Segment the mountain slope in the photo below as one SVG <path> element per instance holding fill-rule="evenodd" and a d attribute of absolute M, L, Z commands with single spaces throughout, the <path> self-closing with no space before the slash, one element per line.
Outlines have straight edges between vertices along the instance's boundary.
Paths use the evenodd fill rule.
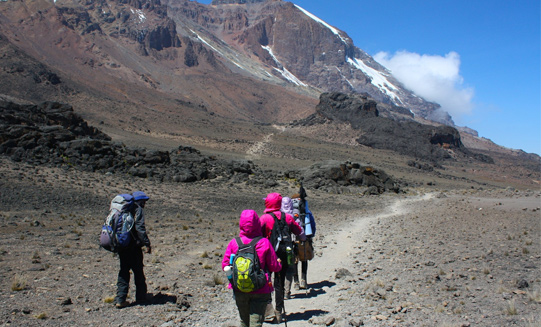
<path fill-rule="evenodd" d="M 130 141 L 130 133 L 152 137 L 151 145 L 160 147 L 164 142 L 206 146 L 219 150 L 230 149 L 241 152 L 275 132 L 271 124 L 289 122 L 305 118 L 316 112 L 320 94 L 326 91 L 366 94 L 377 101 L 380 116 L 401 121 L 412 120 L 437 126 L 437 121 L 453 125 L 450 116 L 440 116 L 437 104 L 427 102 L 407 90 L 368 55 L 356 47 L 346 33 L 333 27 L 297 6 L 281 0 L 226 0 L 207 5 L 187 0 L 103 0 L 82 2 L 75 0 L 0 1 L 0 97 L 22 103 L 30 102 L 57 101 L 69 103 L 87 121 L 123 141 Z M 468 146 L 486 148 L 486 142 L 478 142 L 475 136 L 469 136 Z"/>
<path fill-rule="evenodd" d="M 167 8 L 158 1 L 99 1 L 80 4 L 76 1 L 55 1 L 34 0 L 23 2 L 3 2 L 0 8 L 0 21 L 5 44 L 56 74 L 63 83 L 73 88 L 73 92 L 54 92 L 44 91 L 38 96 L 33 97 L 33 101 L 56 100 L 70 102 L 76 109 L 100 120 L 110 121 L 116 115 L 131 115 L 145 120 L 145 114 L 152 113 L 175 116 L 164 126 L 152 126 L 153 120 L 145 121 L 144 126 L 167 129 L 171 132 L 185 124 L 190 117 L 196 122 L 213 115 L 224 120 L 278 121 L 286 119 L 281 108 L 299 108 L 292 116 L 298 118 L 313 110 L 316 100 L 315 95 L 298 94 L 277 85 L 233 73 L 215 57 L 214 52 L 192 37 L 177 34 L 175 22 L 166 16 Z M 32 82 L 23 88 L 16 87 L 21 76 L 5 65 L 2 70 L 2 93 L 24 99 L 28 90 L 33 88 Z"/>
<path fill-rule="evenodd" d="M 387 70 L 366 53 L 355 46 L 347 34 L 331 26 L 300 7 L 288 2 L 287 1 L 214 1 L 211 7 L 187 1 L 168 1 L 169 15 L 178 22 L 188 20 L 219 37 L 206 40 L 214 49 L 223 48 L 223 43 L 243 54 L 243 59 L 261 64 L 268 73 L 281 78 L 298 88 L 314 87 L 323 91 L 332 91 L 366 93 L 378 101 L 406 108 L 414 115 L 422 119 L 434 120 L 443 123 L 453 125 L 451 118 L 448 114 L 439 112 L 439 105 L 424 100 L 403 87 Z M 241 70 L 259 77 L 261 67 L 252 68 L 235 62 Z M 229 57 L 225 56 L 226 60 L 235 61 Z"/>

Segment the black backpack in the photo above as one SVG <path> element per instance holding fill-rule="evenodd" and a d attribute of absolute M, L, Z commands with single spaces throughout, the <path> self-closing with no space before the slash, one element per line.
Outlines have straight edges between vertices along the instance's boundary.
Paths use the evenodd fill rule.
<path fill-rule="evenodd" d="M 293 248 L 293 244 L 291 236 L 291 232 L 288 225 L 286 221 L 286 214 L 283 212 L 281 212 L 281 219 L 278 219 L 274 213 L 270 212 L 274 219 L 274 224 L 273 228 L 271 232 L 270 240 L 278 257 L 280 257 L 282 260 L 287 257 L 287 253 L 286 249 L 288 246 L 291 250 Z"/>

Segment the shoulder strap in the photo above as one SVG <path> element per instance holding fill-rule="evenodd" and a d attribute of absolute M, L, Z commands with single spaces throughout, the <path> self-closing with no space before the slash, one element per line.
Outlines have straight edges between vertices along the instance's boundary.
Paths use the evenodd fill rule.
<path fill-rule="evenodd" d="M 274 213 L 275 212 L 270 212 L 270 213 L 273 217 L 275 221 L 276 224 L 276 221 L 279 221 L 283 223 L 285 222 L 287 225 L 285 213 L 283 212 L 281 212 L 281 217 L 279 220 L 277 217 Z"/>
<path fill-rule="evenodd" d="M 240 237 L 236 237 L 235 239 L 239 248 L 239 249 L 243 246 L 245 245 Z"/>
<path fill-rule="evenodd" d="M 263 238 L 260 236 L 257 237 L 251 240 L 251 242 L 245 245 L 240 237 L 236 237 L 235 239 L 240 250 L 242 248 L 253 247 L 255 253 L 255 245 Z"/>
<path fill-rule="evenodd" d="M 249 245 L 254 247 L 255 250 L 255 246 L 259 241 L 260 240 L 262 239 L 262 236 L 259 236 L 253 239 L 252 240 L 249 244 Z"/>
<path fill-rule="evenodd" d="M 276 230 L 281 234 L 279 235 L 283 235 L 282 231 L 285 229 L 286 231 L 286 233 L 291 233 L 290 227 L 289 226 L 286 220 L 286 214 L 283 212 L 281 212 L 281 219 L 278 219 L 274 213 L 274 212 L 269 213 L 274 217 L 275 224 L 274 224 L 273 228 L 274 230 L 276 226 Z"/>

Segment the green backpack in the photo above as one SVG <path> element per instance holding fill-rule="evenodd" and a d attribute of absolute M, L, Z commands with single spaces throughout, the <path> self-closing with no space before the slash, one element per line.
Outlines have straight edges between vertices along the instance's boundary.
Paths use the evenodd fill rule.
<path fill-rule="evenodd" d="M 258 256 L 255 249 L 257 242 L 263 238 L 261 237 L 254 238 L 248 245 L 243 243 L 240 237 L 236 237 L 236 241 L 239 247 L 239 248 L 233 260 L 232 268 L 233 272 L 232 284 L 235 290 L 243 292 L 250 292 L 255 291 L 263 287 L 267 282 L 267 277 L 265 273 L 261 268 Z"/>

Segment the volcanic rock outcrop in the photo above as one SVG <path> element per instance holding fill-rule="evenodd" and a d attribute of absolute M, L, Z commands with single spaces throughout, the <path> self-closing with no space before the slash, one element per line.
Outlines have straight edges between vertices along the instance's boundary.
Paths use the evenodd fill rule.
<path fill-rule="evenodd" d="M 184 145 L 170 151 L 149 150 L 142 148 L 131 148 L 117 142 L 113 142 L 109 136 L 89 125 L 75 113 L 70 105 L 53 102 L 48 102 L 37 105 L 22 105 L 11 102 L 0 101 L 0 154 L 7 156 L 13 161 L 24 162 L 34 165 L 56 166 L 93 172 L 124 174 L 166 182 L 192 182 L 211 180 L 218 182 L 244 183 L 273 187 L 284 177 L 283 173 L 262 170 L 251 161 L 245 160 L 223 160 L 203 155 L 196 149 Z M 287 177 L 302 181 L 311 187 L 331 192 L 345 192 L 339 187 L 356 186 L 364 186 L 363 193 L 378 194 L 388 191 L 398 192 L 399 188 L 397 183 L 383 172 L 362 167 L 358 164 L 333 162 L 322 164 L 317 164 L 301 171 L 292 171 L 287 173 Z"/>
<path fill-rule="evenodd" d="M 302 125 L 311 125 L 331 121 L 347 122 L 356 130 L 360 131 L 359 136 L 356 140 L 360 144 L 375 148 L 392 150 L 398 153 L 433 162 L 452 158 L 457 155 L 468 156 L 487 162 L 492 162 L 491 158 L 485 155 L 473 153 L 463 146 L 458 130 L 449 126 L 442 126 L 426 125 L 408 120 L 399 121 L 379 116 L 378 103 L 366 94 L 346 94 L 333 92 L 331 93 L 323 93 L 320 98 L 320 102 L 316 108 L 316 113 L 304 120 L 296 123 Z"/>

